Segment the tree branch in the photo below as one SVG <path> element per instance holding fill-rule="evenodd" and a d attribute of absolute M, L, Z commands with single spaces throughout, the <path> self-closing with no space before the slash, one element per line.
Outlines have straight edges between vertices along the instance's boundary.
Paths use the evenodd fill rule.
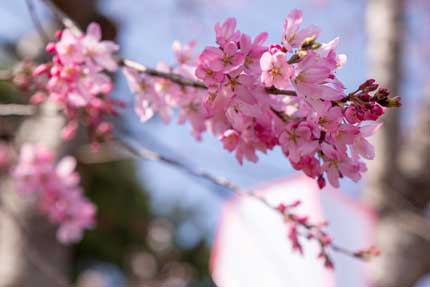
<path fill-rule="evenodd" d="M 174 167 L 192 176 L 204 179 L 216 185 L 227 189 L 239 196 L 246 196 L 255 199 L 273 211 L 282 216 L 284 220 L 288 221 L 304 228 L 308 232 L 299 235 L 317 240 L 324 249 L 322 241 L 318 238 L 310 236 L 314 232 L 324 233 L 319 226 L 298 220 L 294 215 L 288 212 L 280 211 L 277 207 L 270 204 L 266 199 L 251 191 L 246 192 L 242 190 L 235 184 L 223 178 L 216 177 L 205 171 L 194 169 L 181 162 L 145 148 L 137 148 L 123 140 L 116 139 L 116 143 L 132 155 L 136 157 L 148 160 L 160 162 Z M 144 65 L 128 59 L 119 58 L 118 63 L 120 66 L 127 67 L 154 77 L 164 78 L 183 86 L 188 86 L 200 89 L 207 89 L 206 85 L 199 81 L 188 79 L 176 74 L 161 72 L 154 69 L 148 68 Z M 79 36 L 83 33 L 77 24 L 62 11 L 50 0 L 42 0 L 63 25 Z M 328 246 L 334 251 L 356 258 L 365 258 L 358 252 L 354 252 L 330 242 Z M 297 96 L 296 91 L 284 90 L 280 90 L 274 87 L 266 88 L 267 93 L 280 95 Z"/>
<path fill-rule="evenodd" d="M 248 197 L 258 201 L 262 204 L 282 217 L 287 221 L 289 221 L 302 227 L 308 232 L 304 234 L 300 233 L 301 236 L 306 237 L 313 231 L 321 228 L 315 224 L 306 223 L 296 219 L 292 214 L 282 212 L 275 206 L 271 204 L 263 197 L 252 191 L 245 191 L 235 184 L 224 178 L 217 177 L 205 171 L 192 168 L 184 163 L 151 150 L 143 147 L 138 148 L 131 144 L 123 140 L 117 138 L 115 141 L 119 147 L 123 148 L 136 158 L 158 162 L 171 166 L 195 177 L 206 180 L 217 186 L 219 186 L 231 191 L 238 196 Z M 354 258 L 363 259 L 363 256 L 358 252 L 353 251 L 333 243 L 328 246 L 334 251 Z"/>
<path fill-rule="evenodd" d="M 25 0 L 29 13 L 39 35 L 42 41 L 42 42 L 47 43 L 49 42 L 49 37 L 43 28 L 43 27 L 38 17 L 33 4 L 34 4 L 32 0 Z"/>
<path fill-rule="evenodd" d="M 173 82 L 182 86 L 187 86 L 200 89 L 207 89 L 206 85 L 200 81 L 189 79 L 177 74 L 171 73 L 162 72 L 151 68 L 149 68 L 144 65 L 134 61 L 124 58 L 119 58 L 117 63 L 121 66 L 130 68 L 142 73 L 146 74 L 150 76 L 162 78 L 167 79 Z M 76 23 L 70 18 L 50 0 L 39 0 L 45 3 L 48 7 L 54 14 L 57 19 L 67 28 L 71 30 L 78 35 L 82 35 L 82 31 L 77 23 Z M 270 94 L 284 95 L 293 96 L 297 96 L 296 92 L 292 90 L 281 90 L 274 87 L 269 87 L 271 88 L 266 88 L 266 92 Z"/>

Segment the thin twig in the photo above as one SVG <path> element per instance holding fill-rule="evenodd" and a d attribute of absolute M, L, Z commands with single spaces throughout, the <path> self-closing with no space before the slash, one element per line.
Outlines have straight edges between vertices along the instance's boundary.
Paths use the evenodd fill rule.
<path fill-rule="evenodd" d="M 227 189 L 239 196 L 253 198 L 261 203 L 284 218 L 304 228 L 308 231 L 312 231 L 318 228 L 316 225 L 301 222 L 296 220 L 292 217 L 280 212 L 277 207 L 268 202 L 265 198 L 252 191 L 244 191 L 238 186 L 226 179 L 214 176 L 206 171 L 195 169 L 179 161 L 143 147 L 138 148 L 128 143 L 122 139 L 116 139 L 116 144 L 126 150 L 132 155 L 138 158 L 153 161 L 160 162 L 176 168 L 188 174 L 208 181 L 216 185 Z M 347 249 L 332 242 L 329 247 L 334 251 L 356 258 L 359 258 L 356 252 Z M 300 234 L 303 236 L 307 236 L 307 234 Z"/>
<path fill-rule="evenodd" d="M 35 10 L 33 1 L 31 0 L 25 0 L 29 13 L 38 33 L 38 34 L 40 37 L 42 42 L 46 43 L 49 42 L 49 37 L 43 28 L 43 27 L 39 19 Z"/>
<path fill-rule="evenodd" d="M 141 64 L 131 60 L 125 59 L 121 59 L 118 61 L 119 65 L 134 69 L 139 72 L 144 73 L 151 76 L 163 78 L 167 79 L 182 86 L 188 86 L 201 89 L 208 89 L 204 83 L 197 81 L 185 78 L 178 74 L 162 72 L 154 69 L 149 68 Z"/>

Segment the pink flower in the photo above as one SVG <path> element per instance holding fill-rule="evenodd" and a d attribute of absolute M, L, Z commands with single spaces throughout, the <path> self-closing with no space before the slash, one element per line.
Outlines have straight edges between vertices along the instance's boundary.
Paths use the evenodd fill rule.
<path fill-rule="evenodd" d="M 240 141 L 240 136 L 238 132 L 234 130 L 230 129 L 231 130 L 227 130 L 220 138 L 223 144 L 225 149 L 231 152 L 231 151 L 235 150 L 238 145 Z"/>
<path fill-rule="evenodd" d="M 206 64 L 200 64 L 197 66 L 196 73 L 196 77 L 202 80 L 208 87 L 219 84 L 220 83 L 224 81 L 225 77 L 224 73 L 223 73 L 219 71 L 217 72 L 213 70 Z"/>
<path fill-rule="evenodd" d="M 110 136 L 110 130 L 99 128 L 105 126 L 106 118 L 117 114 L 116 108 L 125 106 L 123 102 L 111 99 L 109 95 L 113 89 L 112 79 L 105 73 L 117 70 L 117 64 L 113 54 L 119 49 L 115 43 L 108 41 L 101 41 L 101 32 L 98 24 L 93 23 L 88 26 L 86 35 L 76 35 L 67 28 L 63 31 L 58 42 L 54 44 L 50 43 L 48 48 L 54 55 L 51 63 L 43 64 L 34 70 L 33 75 L 44 83 L 44 88 L 39 88 L 31 99 L 33 104 L 38 104 L 48 100 L 56 101 L 63 111 L 67 119 L 66 125 L 63 131 L 63 139 L 71 139 L 75 134 L 78 122 L 82 123 L 87 126 L 91 139 L 95 141 L 102 141 Z"/>
<path fill-rule="evenodd" d="M 320 163 L 315 157 L 305 155 L 307 156 L 302 156 L 299 161 L 296 162 L 292 161 L 291 163 L 293 167 L 297 170 L 301 170 L 308 176 L 312 178 L 316 178 L 320 176 L 321 174 L 321 167 Z"/>
<path fill-rule="evenodd" d="M 294 48 L 298 48 L 306 38 L 313 36 L 318 36 L 321 30 L 315 26 L 311 26 L 302 30 L 299 30 L 299 27 L 303 19 L 302 18 L 303 15 L 301 11 L 296 9 L 290 12 L 287 17 L 284 24 L 284 29 L 282 35 L 282 43 L 284 47 L 287 51 L 291 51 Z"/>
<path fill-rule="evenodd" d="M 323 127 L 325 131 L 334 131 L 338 129 L 339 124 L 343 118 L 343 115 L 342 110 L 339 106 L 331 107 L 331 104 L 328 103 L 322 107 L 322 110 L 317 110 L 318 114 L 318 124 L 322 127 Z"/>
<path fill-rule="evenodd" d="M 113 54 L 119 50 L 119 46 L 111 41 L 101 41 L 101 31 L 100 26 L 96 23 L 91 23 L 88 27 L 86 33 L 82 39 L 83 52 L 86 60 L 89 67 L 93 67 L 97 70 L 105 69 L 109 71 L 115 71 L 117 68 L 117 63 L 113 56 Z"/>
<path fill-rule="evenodd" d="M 293 69 L 287 62 L 286 56 L 283 52 L 278 52 L 273 55 L 269 52 L 265 52 L 262 56 L 260 60 L 260 66 L 262 71 L 261 80 L 263 84 L 267 87 L 273 86 L 280 89 L 285 89 L 291 87 L 290 78 L 293 73 Z"/>
<path fill-rule="evenodd" d="M 75 172 L 76 164 L 76 160 L 72 157 L 65 157 L 57 164 L 55 164 L 53 154 L 48 150 L 40 146 L 30 145 L 27 144 L 22 147 L 17 164 L 12 174 L 20 191 L 26 194 L 31 194 L 36 198 L 37 204 L 41 212 L 47 215 L 51 222 L 59 225 L 57 236 L 58 240 L 66 244 L 76 242 L 82 238 L 83 230 L 87 229 L 93 226 L 96 209 L 94 205 L 85 198 L 79 185 L 79 175 Z"/>
<path fill-rule="evenodd" d="M 222 50 L 218 48 L 214 47 L 207 47 L 202 53 L 199 57 L 199 61 L 206 64 L 212 71 L 218 72 L 222 72 L 227 73 L 237 68 L 241 64 L 243 63 L 244 57 L 243 53 L 239 51 L 236 42 L 229 42 L 224 45 Z"/>
<path fill-rule="evenodd" d="M 236 30 L 236 19 L 234 18 L 228 18 L 223 24 L 218 23 L 215 25 L 216 39 L 216 43 L 222 46 L 229 42 L 238 42 L 241 34 L 240 31 Z"/>
<path fill-rule="evenodd" d="M 246 72 L 250 74 L 256 74 L 261 72 L 260 63 L 260 59 L 262 55 L 266 50 L 267 48 L 263 45 L 269 35 L 266 33 L 261 33 L 253 40 L 255 41 L 251 42 L 251 38 L 246 34 L 242 34 L 240 41 L 240 49 L 244 56 L 245 54 L 244 67 Z"/>
<path fill-rule="evenodd" d="M 82 43 L 80 40 L 79 36 L 72 34 L 74 33 L 66 28 L 62 33 L 59 41 L 55 44 L 55 48 L 54 50 L 56 54 L 59 58 L 61 62 L 66 65 L 74 63 L 80 63 L 84 62 L 85 58 Z"/>
<path fill-rule="evenodd" d="M 317 131 L 314 127 L 312 123 L 308 122 L 303 122 L 299 124 L 291 124 L 287 125 L 286 129 L 280 136 L 279 141 L 282 148 L 284 152 L 289 158 L 293 162 L 298 162 L 302 156 L 312 155 L 316 150 L 318 146 L 318 142 L 319 136 Z"/>
<path fill-rule="evenodd" d="M 354 138 L 354 141 L 351 147 L 352 152 L 354 157 L 358 157 L 358 154 L 359 155 L 366 159 L 370 160 L 374 159 L 375 155 L 374 149 L 373 145 L 368 142 L 368 141 L 364 138 L 369 137 L 375 133 L 377 129 L 378 129 L 383 125 L 381 124 L 371 124 L 373 125 L 368 125 L 360 127 L 360 131 L 358 135 Z"/>
<path fill-rule="evenodd" d="M 197 43 L 196 41 L 192 41 L 186 45 L 182 45 L 179 41 L 175 41 L 172 46 L 173 51 L 177 61 L 179 65 L 193 65 L 195 60 L 193 54 L 193 50 L 195 47 Z"/>
<path fill-rule="evenodd" d="M 327 144 L 322 144 L 322 150 L 324 153 L 324 163 L 322 168 L 327 174 L 328 179 L 331 185 L 335 187 L 339 187 L 339 178 L 346 176 L 350 178 L 354 181 L 358 181 L 361 177 L 361 173 L 366 170 L 366 166 L 362 163 L 356 160 L 351 159 L 344 153 L 335 149 L 334 147 Z"/>
<path fill-rule="evenodd" d="M 233 152 L 241 165 L 245 159 L 254 162 L 258 160 L 257 152 L 265 153 L 279 145 L 294 168 L 315 179 L 321 189 L 326 185 L 326 177 L 332 186 L 339 186 L 339 179 L 345 176 L 357 181 L 366 168 L 361 158 L 373 158 L 373 148 L 366 139 L 368 133 L 362 125 L 363 120 L 375 120 L 384 112 L 383 107 L 398 105 L 398 100 L 389 100 L 387 91 L 379 88 L 375 82 L 367 83 L 346 97 L 344 84 L 336 77 L 336 72 L 346 61 L 346 56 L 337 54 L 336 50 L 339 38 L 307 50 L 300 59 L 287 63 L 295 49 L 300 47 L 305 39 L 319 34 L 319 29 L 313 26 L 301 30 L 302 14 L 299 10 L 294 10 L 288 16 L 285 22 L 281 45 L 274 43 L 264 47 L 267 34 L 262 32 L 252 42 L 251 37 L 236 30 L 236 21 L 232 18 L 215 26 L 217 46 L 206 47 L 196 60 L 192 52 L 195 42 L 184 46 L 175 41 L 173 47 L 177 64 L 173 69 L 165 65 L 158 70 L 176 74 L 191 80 L 202 80 L 207 89 L 201 89 L 179 84 L 163 79 L 141 75 L 135 71 L 124 70 L 131 89 L 136 95 L 136 111 L 142 120 L 147 120 L 157 113 L 166 123 L 170 118 L 172 109 L 178 109 L 178 123 L 191 122 L 193 136 L 199 141 L 203 132 L 207 130 L 219 138 L 226 150 Z M 292 91 L 285 93 L 273 90 L 273 94 L 267 92 L 267 87 Z M 65 81 L 56 81 L 56 87 L 62 91 Z"/>

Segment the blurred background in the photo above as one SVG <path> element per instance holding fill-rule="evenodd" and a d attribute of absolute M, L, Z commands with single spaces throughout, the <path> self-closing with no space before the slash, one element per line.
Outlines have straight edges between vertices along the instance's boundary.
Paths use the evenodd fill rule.
<path fill-rule="evenodd" d="M 237 18 L 239 29 L 253 36 L 262 31 L 270 32 L 269 42 L 279 42 L 284 19 L 292 8 L 303 9 L 305 25 L 315 24 L 323 28 L 320 41 L 327 42 L 339 35 L 341 39 L 339 51 L 348 55 L 348 63 L 338 74 L 346 86 L 352 88 L 369 78 L 375 78 L 403 100 L 402 108 L 385 116 L 386 122 L 383 130 L 374 140 L 377 150 L 377 159 L 369 165 L 368 176 L 358 185 L 344 179 L 340 190 L 356 200 L 362 200 L 374 208 L 377 216 L 375 240 L 383 255 L 372 264 L 372 286 L 402 287 L 415 286 L 429 286 L 430 257 L 429 110 L 430 86 L 430 0 L 307 0 L 303 1 L 217 0 L 161 0 L 157 1 L 135 0 L 54 0 L 58 5 L 83 26 L 93 21 L 101 23 L 105 39 L 115 39 L 121 44 L 121 55 L 153 67 L 161 60 L 173 64 L 172 41 L 187 42 L 194 39 L 198 41 L 197 51 L 214 41 L 213 24 L 233 16 Z M 26 250 L 34 247 L 46 256 L 46 261 L 80 286 L 214 286 L 208 268 L 210 251 L 223 203 L 231 197 L 230 193 L 162 164 L 125 159 L 110 161 L 90 157 L 82 138 L 63 146 L 54 140 L 59 133 L 59 120 L 48 116 L 42 119 L 0 118 L 0 141 L 18 142 L 34 137 L 41 139 L 37 129 L 51 130 L 45 142 L 56 148 L 59 154 L 73 153 L 80 161 L 80 171 L 86 193 L 98 206 L 97 228 L 86 233 L 84 241 L 67 249 L 55 242 L 53 229 L 30 208 L 8 192 L 12 188 L 6 177 L 2 177 L 1 200 L 12 202 L 32 231 L 28 239 L 6 218 L 0 218 L 0 286 L 57 286 L 27 261 Z M 174 122 L 167 126 L 156 118 L 143 125 L 133 111 L 133 99 L 122 77 L 118 77 L 115 97 L 125 100 L 129 105 L 116 122 L 120 135 L 191 165 L 229 179 L 247 189 L 294 173 L 280 149 L 261 156 L 258 164 L 246 163 L 241 167 L 216 138 L 206 134 L 201 142 L 194 141 L 188 125 L 180 126 Z M 44 45 L 39 39 L 24 1 L 2 1 L 0 5 L 0 68 L 7 68 L 26 58 L 41 59 Z M 25 97 L 8 84 L 0 83 L 0 103 L 25 102 Z M 38 0 L 35 7 L 46 30 L 55 31 L 55 24 L 50 14 Z"/>

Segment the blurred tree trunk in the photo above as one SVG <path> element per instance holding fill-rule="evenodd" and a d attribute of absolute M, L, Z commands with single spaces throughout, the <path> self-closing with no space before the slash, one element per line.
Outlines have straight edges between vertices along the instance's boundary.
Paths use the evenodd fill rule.
<path fill-rule="evenodd" d="M 413 286 L 424 275 L 430 271 L 430 223 L 424 216 L 430 200 L 429 147 L 429 121 L 428 94 L 422 100 L 422 108 L 415 120 L 415 127 L 412 133 L 405 133 L 406 137 L 401 135 L 400 114 L 401 109 L 391 110 L 384 116 L 384 128 L 373 137 L 377 158 L 369 164 L 369 168 L 365 196 L 377 213 L 376 242 L 382 253 L 371 265 L 372 277 L 372 286 L 391 287 L 406 287 Z M 403 0 L 368 0 L 367 8 L 368 54 L 371 71 L 370 75 L 378 80 L 382 86 L 389 88 L 393 96 L 400 95 L 400 89 L 402 80 L 403 50 L 405 27 L 405 4 Z"/>
<path fill-rule="evenodd" d="M 54 273 L 61 277 L 68 278 L 68 252 L 66 247 L 58 243 L 55 234 L 56 228 L 49 223 L 46 218 L 38 214 L 30 201 L 21 197 L 15 192 L 11 180 L 7 179 L 2 186 L 0 197 L 1 202 L 0 223 L 0 286 L 15 286 L 24 287 L 31 286 L 56 287 L 60 284 L 42 270 L 39 262 L 34 262 L 29 253 L 38 253 L 46 266 Z M 50 102 L 41 107 L 35 115 L 25 120 L 16 133 L 15 141 L 17 148 L 26 142 L 41 144 L 50 148 L 59 156 L 66 152 L 70 152 L 76 143 L 69 144 L 65 146 L 61 144 L 60 134 L 64 121 L 61 115 L 56 111 L 56 107 Z M 90 21 L 96 21 L 100 23 L 104 32 L 104 37 L 112 39 L 116 34 L 115 25 L 96 11 L 97 0 L 78 0 L 74 1 L 56 0 L 54 2 L 84 28 Z M 3 212 L 5 208 L 11 211 L 21 223 L 20 225 L 8 215 Z"/>

